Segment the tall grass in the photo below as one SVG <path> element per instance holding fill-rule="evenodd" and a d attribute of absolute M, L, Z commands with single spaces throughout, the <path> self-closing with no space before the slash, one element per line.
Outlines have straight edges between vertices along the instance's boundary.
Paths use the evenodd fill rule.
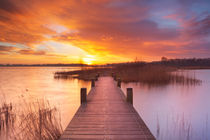
<path fill-rule="evenodd" d="M 58 112 L 56 108 L 52 108 L 47 101 L 43 100 L 38 100 L 38 101 L 31 103 L 29 103 L 25 101 L 21 103 L 21 107 L 20 111 L 12 111 L 12 104 L 2 104 L 4 105 L 0 108 L 8 108 L 8 113 L 5 114 L 2 110 L 3 117 L 1 117 L 1 121 L 4 127 L 3 128 L 5 129 L 1 129 L 0 134 L 1 132 L 0 139 L 6 139 L 27 140 L 58 140 L 61 135 L 63 131 L 61 125 L 60 119 L 58 119 Z M 16 119 L 14 119 L 14 116 L 16 116 Z"/>
<path fill-rule="evenodd" d="M 165 130 L 163 125 L 162 127 L 160 121 L 157 116 L 157 127 L 156 136 L 157 140 L 169 140 L 167 139 L 174 140 L 178 140 L 176 139 L 183 140 L 190 140 L 194 139 L 193 136 L 193 130 L 192 125 L 190 121 L 185 119 L 184 114 L 183 115 L 181 118 L 178 114 L 176 117 L 168 118 L 168 116 L 167 115 L 167 120 Z"/>
<path fill-rule="evenodd" d="M 90 81 L 96 77 L 96 76 L 100 74 L 103 75 L 110 73 L 111 73 L 111 69 L 109 68 L 83 68 L 80 70 L 65 72 L 56 72 L 54 76 L 54 78 L 59 79 L 65 79 L 76 78 L 81 80 Z"/>
<path fill-rule="evenodd" d="M 1 137 L 8 138 L 8 136 L 10 132 L 10 130 L 14 128 L 14 124 L 16 115 L 14 114 L 12 105 L 11 103 L 9 104 L 3 103 L 0 107 L 0 139 Z"/>
<path fill-rule="evenodd" d="M 202 82 L 194 77 L 189 77 L 185 75 L 176 74 L 173 73 L 178 70 L 177 68 L 173 67 L 168 67 L 163 65 L 147 64 L 148 65 L 144 64 L 139 65 L 134 63 L 135 64 L 120 65 L 115 67 L 109 68 L 98 68 L 84 69 L 75 71 L 65 72 L 58 72 L 55 74 L 55 78 L 62 78 L 66 79 L 71 78 L 77 78 L 83 80 L 90 80 L 94 78 L 97 73 L 99 73 L 102 75 L 112 75 L 113 72 L 114 74 L 124 82 L 138 82 L 152 86 L 153 85 L 160 85 L 175 84 L 192 85 L 199 84 Z"/>
<path fill-rule="evenodd" d="M 121 78 L 122 81 L 127 82 L 140 82 L 144 84 L 153 85 L 158 85 L 177 84 L 190 85 L 195 84 L 199 84 L 202 82 L 194 77 L 189 77 L 185 75 L 182 75 L 175 73 L 176 74 L 172 73 L 178 69 L 172 68 L 174 67 L 169 67 L 158 65 L 145 65 L 147 66 L 137 67 L 129 67 L 117 68 L 117 76 Z"/>
<path fill-rule="evenodd" d="M 190 119 L 191 118 L 186 117 L 183 112 L 183 114 L 177 114 L 167 115 L 167 118 L 165 119 L 159 118 L 157 114 L 157 122 L 155 135 L 157 140 L 208 140 L 210 135 L 209 134 L 209 130 L 208 128 L 209 124 L 208 120 L 208 116 L 209 115 L 203 116 L 207 118 L 199 121 L 200 125 L 202 125 L 202 128 L 201 126 L 197 126 L 195 123 L 193 124 Z"/>

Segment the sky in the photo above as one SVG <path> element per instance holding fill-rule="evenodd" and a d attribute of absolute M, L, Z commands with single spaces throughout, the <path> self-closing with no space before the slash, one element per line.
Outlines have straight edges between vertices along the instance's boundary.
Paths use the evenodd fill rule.
<path fill-rule="evenodd" d="M 129 62 L 137 60 L 142 61 L 149 61 L 160 60 L 162 56 L 169 58 L 192 58 L 196 57 L 203 58 L 210 57 L 210 0 L 0 0 L 0 64 L 17 64 L 72 63 L 98 64 L 124 62 Z"/>

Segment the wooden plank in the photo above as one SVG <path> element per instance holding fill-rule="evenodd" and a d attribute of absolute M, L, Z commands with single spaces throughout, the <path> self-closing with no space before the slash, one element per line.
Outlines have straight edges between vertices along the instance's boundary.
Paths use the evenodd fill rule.
<path fill-rule="evenodd" d="M 121 89 L 117 85 L 115 81 L 110 77 L 100 77 L 97 83 L 95 83 L 95 87 L 92 88 L 87 97 L 87 102 L 84 104 L 82 104 L 65 130 L 63 134 L 59 140 L 73 140 L 79 139 L 90 140 L 95 139 L 99 140 L 101 139 L 106 140 L 110 139 L 117 140 L 155 140 L 154 136 L 151 133 L 145 124 L 132 105 L 126 102 L 125 96 Z"/>

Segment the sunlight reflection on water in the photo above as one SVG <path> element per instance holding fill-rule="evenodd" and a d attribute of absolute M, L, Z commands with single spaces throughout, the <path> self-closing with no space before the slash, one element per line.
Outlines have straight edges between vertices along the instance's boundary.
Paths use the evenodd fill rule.
<path fill-rule="evenodd" d="M 80 104 L 80 87 L 86 87 L 89 92 L 90 87 L 90 83 L 75 79 L 67 80 L 58 79 L 54 79 L 54 73 L 58 71 L 71 70 L 76 70 L 81 69 L 78 67 L 0 67 L 0 99 L 1 97 L 0 103 L 5 100 L 12 103 L 17 105 L 20 100 L 23 96 L 32 101 L 39 99 L 44 99 L 48 100 L 52 107 L 57 107 L 60 112 L 61 116 L 61 120 L 63 128 L 65 128 L 75 113 Z"/>
<path fill-rule="evenodd" d="M 210 107 L 210 70 L 192 70 L 186 73 L 203 81 L 201 85 L 186 86 L 182 85 L 173 85 L 150 87 L 144 85 L 133 83 L 127 83 L 129 84 L 122 83 L 122 88 L 125 92 L 127 87 L 132 87 L 134 91 L 134 106 L 153 134 L 159 139 L 167 140 L 188 139 L 193 140 L 202 139 L 210 139 L 210 124 L 209 119 Z M 19 98 L 23 96 L 25 97 L 29 97 L 28 100 L 44 99 L 49 100 L 51 106 L 56 106 L 61 113 L 62 125 L 65 128 L 75 113 L 80 104 L 80 87 L 86 87 L 90 91 L 90 83 L 74 79 L 63 80 L 61 79 L 54 79 L 54 73 L 58 71 L 71 70 L 76 70 L 81 68 L 63 67 L 0 67 L 0 102 L 5 100 L 17 105 L 20 100 Z"/>

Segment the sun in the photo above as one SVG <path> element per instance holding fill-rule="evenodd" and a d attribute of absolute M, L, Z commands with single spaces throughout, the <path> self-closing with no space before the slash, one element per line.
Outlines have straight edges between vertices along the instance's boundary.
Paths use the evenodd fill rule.
<path fill-rule="evenodd" d="M 95 59 L 94 56 L 90 55 L 85 55 L 87 56 L 82 59 L 84 64 L 90 65 L 94 64 Z"/>

